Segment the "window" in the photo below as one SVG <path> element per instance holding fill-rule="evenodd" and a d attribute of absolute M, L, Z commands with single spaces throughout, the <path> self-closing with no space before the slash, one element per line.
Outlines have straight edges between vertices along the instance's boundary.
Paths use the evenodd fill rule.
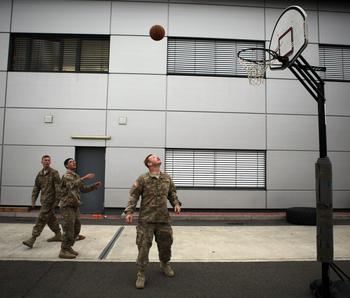
<path fill-rule="evenodd" d="M 319 73 L 323 79 L 327 80 L 331 80 L 350 81 L 350 46 L 341 46 L 319 45 L 320 66 L 326 67 L 326 72 Z"/>
<path fill-rule="evenodd" d="M 265 189 L 266 185 L 265 172 L 266 172 L 265 151 L 247 151 L 225 150 L 208 150 L 186 149 L 166 149 L 165 164 L 165 170 L 172 178 L 177 187 L 204 188 L 226 188 L 241 189 L 245 188 L 250 189 Z"/>
<path fill-rule="evenodd" d="M 237 53 L 239 50 L 251 47 L 255 47 L 264 48 L 264 42 L 254 41 L 251 42 L 247 41 L 225 40 L 203 39 L 179 38 L 168 38 L 168 57 L 167 70 L 168 74 L 197 75 L 230 76 L 247 76 L 246 71 L 239 62 L 237 58 Z"/>
<path fill-rule="evenodd" d="M 108 72 L 109 60 L 109 52 L 110 36 L 104 36 L 78 35 L 44 34 L 11 34 L 11 45 L 9 65 L 9 70 L 15 71 L 60 72 Z"/>

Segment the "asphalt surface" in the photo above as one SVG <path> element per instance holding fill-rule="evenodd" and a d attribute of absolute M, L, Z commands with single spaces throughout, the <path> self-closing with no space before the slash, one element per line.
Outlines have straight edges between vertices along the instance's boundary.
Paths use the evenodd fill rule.
<path fill-rule="evenodd" d="M 136 267 L 135 262 L 95 261 L 49 261 L 41 260 L 36 261 L 8 260 L 0 260 L 0 297 L 100 297 L 199 297 L 212 297 L 219 298 L 224 297 L 251 298 L 290 298 L 314 297 L 309 288 L 311 282 L 321 277 L 321 263 L 314 261 L 232 262 L 176 262 L 172 264 L 176 274 L 175 278 L 167 278 L 159 271 L 159 263 L 150 263 L 147 273 L 146 289 L 142 290 L 135 289 Z M 256 221 L 227 220 L 219 221 L 197 221 L 178 220 L 172 222 L 173 226 L 222 226 L 233 225 L 279 226 L 290 225 L 285 221 L 268 220 Z M 104 225 L 113 225 L 124 224 L 123 219 L 82 219 L 83 224 Z M 34 223 L 35 218 L 22 218 L 0 217 L 0 222 L 15 223 Z M 338 261 L 336 262 L 349 276 L 350 272 L 350 261 Z M 331 280 L 339 279 L 332 271 Z M 341 220 L 340 224 L 348 224 L 348 220 Z M 350 289 L 346 295 L 341 297 L 350 297 Z"/>
<path fill-rule="evenodd" d="M 284 262 L 232 263 L 173 263 L 176 274 L 174 278 L 167 278 L 160 272 L 158 263 L 150 263 L 147 273 L 146 289 L 138 290 L 134 287 L 136 270 L 135 263 L 94 262 L 59 262 L 37 261 L 0 261 L 0 297 L 7 297 L 142 297 L 241 297 L 292 298 L 313 297 L 309 287 L 310 282 L 320 277 L 320 263 L 314 262 Z M 350 272 L 350 262 L 336 262 L 345 271 Z"/>

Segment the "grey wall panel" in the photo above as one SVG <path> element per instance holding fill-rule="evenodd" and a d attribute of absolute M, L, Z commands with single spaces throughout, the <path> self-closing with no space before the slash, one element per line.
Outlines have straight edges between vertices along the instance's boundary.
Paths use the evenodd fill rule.
<path fill-rule="evenodd" d="M 163 26 L 167 33 L 168 8 L 168 4 L 162 3 L 140 3 L 122 2 L 112 1 L 112 11 L 111 30 L 111 34 L 142 35 L 149 35 L 149 30 L 153 25 L 158 24 Z"/>
<path fill-rule="evenodd" d="M 319 61 L 319 53 L 318 44 L 313 44 L 309 43 L 305 50 L 302 52 L 302 56 L 307 60 L 310 65 L 315 66 L 319 66 L 320 62 Z M 297 79 L 289 69 L 281 70 L 273 70 L 267 69 L 266 73 L 266 77 L 269 78 L 278 78 Z M 267 48 L 269 45 L 267 42 L 266 44 Z"/>
<path fill-rule="evenodd" d="M 317 118 L 316 116 L 278 115 L 267 115 L 267 149 L 300 150 L 318 150 L 318 133 Z"/>
<path fill-rule="evenodd" d="M 16 186 L 12 187 L 2 186 L 1 189 L 1 205 L 18 206 L 31 206 L 31 197 L 32 187 L 18 187 Z M 37 205 L 41 205 L 39 201 L 37 201 Z"/>
<path fill-rule="evenodd" d="M 317 115 L 317 104 L 313 97 L 309 94 L 305 88 L 299 81 L 295 80 L 288 80 L 270 79 L 266 81 L 267 99 L 267 113 L 304 114 L 310 114 Z"/>
<path fill-rule="evenodd" d="M 108 109 L 133 109 L 156 110 L 165 110 L 166 90 L 166 75 L 143 75 L 111 74 L 109 77 L 108 104 Z"/>
<path fill-rule="evenodd" d="M 265 113 L 265 87 L 263 84 L 259 86 L 255 87 L 250 86 L 246 78 L 231 78 L 195 76 L 168 76 L 168 85 L 167 110 L 199 111 L 211 111 L 234 112 Z"/>
<path fill-rule="evenodd" d="M 333 191 L 333 208 L 350 208 L 350 191 Z"/>
<path fill-rule="evenodd" d="M 316 207 L 316 195 L 315 191 L 298 191 L 292 190 L 294 191 L 267 191 L 267 209 L 284 209 L 294 207 Z"/>
<path fill-rule="evenodd" d="M 4 120 L 5 110 L 4 108 L 0 108 L 0 144 L 2 144 L 3 140 L 3 126 Z"/>
<path fill-rule="evenodd" d="M 235 114 L 213 113 L 199 113 L 167 112 L 167 136 L 166 147 L 171 148 L 202 148 L 225 149 L 266 149 L 265 138 L 265 116 L 256 114 Z"/>
<path fill-rule="evenodd" d="M 346 12 L 350 12 L 350 3 L 346 1 L 319 1 L 319 10 L 329 11 Z"/>
<path fill-rule="evenodd" d="M 178 189 L 178 195 L 179 199 L 182 203 L 182 208 L 211 208 L 215 209 L 238 208 L 265 208 L 265 191 L 258 191 L 218 190 L 192 190 Z"/>
<path fill-rule="evenodd" d="M 203 190 L 177 190 L 179 199 L 183 203 L 182 208 L 209 208 L 213 209 L 244 208 L 250 208 L 254 209 L 265 208 L 265 191 L 231 191 L 227 190 L 223 191 L 211 190 L 213 191 Z M 106 189 L 105 194 L 105 207 L 125 208 L 127 204 L 129 196 L 129 189 Z M 171 208 L 170 203 L 167 207 Z M 138 208 L 140 203 L 139 201 L 137 206 Z"/>
<path fill-rule="evenodd" d="M 337 150 L 350 151 L 350 117 L 336 117 L 330 116 L 326 118 L 327 130 L 327 136 L 328 150 L 332 151 L 333 150 Z"/>
<path fill-rule="evenodd" d="M 241 6 L 257 6 L 264 7 L 264 1 L 262 0 L 190 0 L 192 1 L 184 0 L 171 0 L 168 2 L 173 3 L 190 3 L 188 2 L 199 4 L 208 4 L 223 5 L 227 5 L 236 6 L 234 5 Z"/>
<path fill-rule="evenodd" d="M 350 165 L 350 152 L 329 152 L 328 155 L 330 159 L 332 164 L 333 184 L 333 189 L 338 190 L 349 190 L 350 192 L 350 177 L 349 173 Z M 349 196 L 349 200 L 350 202 L 350 198 Z"/>
<path fill-rule="evenodd" d="M 5 106 L 5 102 L 6 86 L 6 78 L 7 72 L 1 72 L 0 70 L 0 107 L 4 107 Z"/>
<path fill-rule="evenodd" d="M 9 72 L 8 79 L 7 102 L 7 107 L 11 107 L 66 108 L 74 108 L 105 109 L 107 100 L 107 74 L 57 73 L 38 73 L 16 72 Z"/>
<path fill-rule="evenodd" d="M 350 21 L 350 13 L 346 13 L 326 12 L 320 11 L 319 13 L 320 43 L 329 44 L 346 45 L 350 45 L 350 37 L 349 33 Z"/>
<path fill-rule="evenodd" d="M 201 5 L 170 4 L 169 9 L 169 36 L 196 37 L 221 38 L 256 40 L 265 40 L 264 27 L 264 9 L 253 7 L 237 7 L 223 6 Z"/>
<path fill-rule="evenodd" d="M 69 1 L 21 0 L 15 0 L 13 8 L 12 28 L 12 32 L 33 32 L 62 33 L 100 34 L 109 34 L 110 30 L 110 1 Z"/>
<path fill-rule="evenodd" d="M 107 141 L 107 146 L 137 147 L 164 147 L 165 143 L 165 112 L 143 111 L 108 111 L 107 134 L 113 138 L 109 141 Z M 127 121 L 126 125 L 119 125 L 121 118 L 126 117 Z"/>
<path fill-rule="evenodd" d="M 318 13 L 315 11 L 306 11 L 307 15 L 308 33 L 308 39 L 310 43 L 318 43 Z M 271 39 L 271 36 L 276 23 L 283 11 L 283 9 L 277 9 L 267 8 L 266 11 L 266 39 L 269 40 Z M 306 9 L 305 5 L 301 5 L 302 8 Z M 283 7 L 285 8 L 289 6 L 288 5 Z"/>
<path fill-rule="evenodd" d="M 318 156 L 318 152 L 278 151 L 267 151 L 267 190 L 315 190 L 315 166 Z"/>
<path fill-rule="evenodd" d="M 80 146 L 105 146 L 105 141 L 97 140 L 73 140 L 70 136 L 77 135 L 105 135 L 106 115 L 105 111 L 84 110 L 44 109 L 7 109 L 6 113 L 5 134 L 5 144 L 14 145 L 57 145 Z M 44 123 L 44 117 L 47 115 L 53 115 L 53 123 Z"/>
<path fill-rule="evenodd" d="M 105 199 L 104 204 L 105 208 L 124 208 L 127 206 L 129 195 L 129 189 L 110 189 L 106 188 L 105 191 Z M 139 208 L 139 204 L 138 202 L 138 206 Z"/>
<path fill-rule="evenodd" d="M 280 0 L 266 0 L 265 3 L 266 7 L 276 7 L 285 9 L 286 8 L 289 6 L 294 5 L 298 5 L 305 9 L 312 9 L 316 10 L 317 8 L 317 4 L 318 4 L 316 0 L 299 1 L 287 0 L 282 1 Z"/>
<path fill-rule="evenodd" d="M 28 186 L 32 187 L 34 185 L 34 181 L 37 174 L 42 168 L 41 161 L 41 157 L 46 154 L 51 155 L 51 166 L 60 172 L 60 177 L 66 172 L 63 162 L 65 159 L 70 157 L 74 158 L 75 152 L 74 147 L 61 147 L 39 146 L 4 146 L 4 152 L 2 184 L 6 186 Z"/>
<path fill-rule="evenodd" d="M 105 184 L 106 188 L 130 188 L 135 180 L 142 174 L 148 171 L 143 162 L 145 158 L 148 154 L 157 154 L 164 162 L 164 149 L 154 148 L 106 148 L 106 165 Z M 165 170 L 163 164 L 161 170 Z"/>
<path fill-rule="evenodd" d="M 7 70 L 8 60 L 9 41 L 9 36 L 11 36 L 7 33 L 0 33 L 0 58 L 1 56 L 0 63 L 0 72 L 1 70 L 3 71 Z"/>
<path fill-rule="evenodd" d="M 9 32 L 10 30 L 11 12 L 12 0 L 1 0 L 0 3 L 0 32 Z"/>
<path fill-rule="evenodd" d="M 128 73 L 151 74 L 166 74 L 167 46 L 167 37 L 159 41 L 153 41 L 150 37 L 138 36 L 111 36 L 110 58 L 109 73 Z"/>
<path fill-rule="evenodd" d="M 3 146 L 0 146 L 0 156 L 1 160 L 0 158 L 1 162 L 2 160 Z M 2 177 L 2 164 L 0 167 L 0 174 Z M 1 184 L 0 186 L 0 193 L 1 191 Z M 1 196 L 0 198 L 0 205 L 1 203 Z"/>
<path fill-rule="evenodd" d="M 339 115 L 350 116 L 350 102 L 349 98 L 350 90 L 350 84 L 347 82 L 331 82 L 327 81 L 325 85 L 326 108 L 327 115 Z"/>

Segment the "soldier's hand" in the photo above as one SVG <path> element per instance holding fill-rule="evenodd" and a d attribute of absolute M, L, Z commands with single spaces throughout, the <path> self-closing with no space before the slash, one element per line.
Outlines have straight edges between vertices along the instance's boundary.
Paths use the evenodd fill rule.
<path fill-rule="evenodd" d="M 32 203 L 31 208 L 30 206 L 30 210 L 34 210 L 35 208 L 35 203 Z"/>
<path fill-rule="evenodd" d="M 97 186 L 97 188 L 101 186 L 102 185 L 101 181 L 96 182 L 94 184 L 96 188 Z"/>
<path fill-rule="evenodd" d="M 125 217 L 126 224 L 127 223 L 132 223 L 133 219 L 133 214 L 127 214 Z"/>
<path fill-rule="evenodd" d="M 82 176 L 82 180 L 87 180 L 91 179 L 95 177 L 95 174 L 93 173 L 90 173 L 86 174 L 83 178 Z"/>
<path fill-rule="evenodd" d="M 180 205 L 176 205 L 174 208 L 174 210 L 176 214 L 180 214 L 181 210 L 181 206 Z"/>

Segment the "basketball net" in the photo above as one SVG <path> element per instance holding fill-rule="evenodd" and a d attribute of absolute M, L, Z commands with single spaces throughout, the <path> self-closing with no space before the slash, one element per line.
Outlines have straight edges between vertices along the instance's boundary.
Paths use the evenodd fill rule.
<path fill-rule="evenodd" d="M 264 81 L 265 73 L 269 65 L 266 61 L 260 62 L 250 62 L 239 58 L 239 63 L 243 66 L 247 73 L 248 80 L 250 85 L 257 86 L 261 85 Z"/>
<path fill-rule="evenodd" d="M 267 68 L 277 60 L 277 54 L 278 48 L 274 51 L 268 49 L 260 48 L 249 48 L 241 50 L 238 54 L 238 60 L 241 65 L 246 70 L 248 79 L 250 84 L 254 86 L 260 86 L 264 81 Z"/>

